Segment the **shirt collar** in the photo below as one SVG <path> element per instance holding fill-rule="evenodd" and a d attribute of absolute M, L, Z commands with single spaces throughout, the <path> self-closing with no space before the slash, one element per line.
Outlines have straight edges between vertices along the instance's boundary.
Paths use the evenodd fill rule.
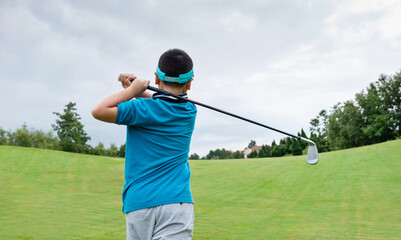
<path fill-rule="evenodd" d="M 154 99 L 161 99 L 169 102 L 176 103 L 185 103 L 188 101 L 178 98 L 177 98 L 173 96 L 162 93 L 154 93 L 152 97 Z M 178 95 L 185 98 L 189 98 L 187 96 L 187 93 L 183 93 L 183 94 Z"/>

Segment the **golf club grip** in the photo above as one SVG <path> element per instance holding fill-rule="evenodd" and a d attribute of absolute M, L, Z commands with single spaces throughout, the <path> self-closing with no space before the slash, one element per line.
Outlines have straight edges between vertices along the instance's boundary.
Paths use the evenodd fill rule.
<path fill-rule="evenodd" d="M 279 130 L 268 126 L 249 119 L 240 116 L 235 114 L 233 114 L 217 108 L 201 103 L 188 98 L 187 98 L 177 95 L 171 93 L 148 85 L 147 89 L 160 93 L 172 96 L 192 103 L 221 113 L 240 119 L 257 125 L 274 131 L 284 134 L 297 139 L 302 140 L 300 136 L 298 136 Z"/>

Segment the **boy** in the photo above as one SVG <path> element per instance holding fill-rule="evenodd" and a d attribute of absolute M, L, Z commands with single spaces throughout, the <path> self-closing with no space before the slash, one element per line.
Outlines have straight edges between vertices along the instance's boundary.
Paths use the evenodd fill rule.
<path fill-rule="evenodd" d="M 191 138 L 194 127 L 197 110 L 194 104 L 162 94 L 151 94 L 145 91 L 149 84 L 149 80 L 137 79 L 133 74 L 120 74 L 119 78 L 124 90 L 108 97 L 100 102 L 92 111 L 94 118 L 103 121 L 127 126 L 126 152 L 125 159 L 125 183 L 122 196 L 123 200 L 123 213 L 126 213 L 127 239 L 192 239 L 194 217 L 193 202 L 190 187 L 190 170 L 188 160 L 188 156 Z M 155 75 L 155 82 L 160 89 L 186 97 L 186 91 L 190 90 L 193 77 L 193 64 L 191 58 L 184 51 L 177 49 L 170 49 L 160 57 Z"/>

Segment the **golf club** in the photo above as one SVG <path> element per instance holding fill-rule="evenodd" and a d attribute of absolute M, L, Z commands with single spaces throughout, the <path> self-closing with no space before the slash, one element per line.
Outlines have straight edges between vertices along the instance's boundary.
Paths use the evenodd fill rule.
<path fill-rule="evenodd" d="M 257 125 L 266 128 L 286 135 L 296 139 L 305 141 L 309 143 L 309 146 L 307 152 L 307 157 L 306 162 L 311 165 L 317 164 L 318 160 L 318 150 L 315 143 L 312 141 L 308 139 L 288 133 L 268 126 L 249 119 L 240 116 L 208 105 L 189 99 L 188 98 L 173 94 L 169 92 L 150 86 L 148 86 L 147 89 L 170 96 L 172 96 L 179 99 L 185 100 L 192 103 L 212 110 L 231 116 Z"/>

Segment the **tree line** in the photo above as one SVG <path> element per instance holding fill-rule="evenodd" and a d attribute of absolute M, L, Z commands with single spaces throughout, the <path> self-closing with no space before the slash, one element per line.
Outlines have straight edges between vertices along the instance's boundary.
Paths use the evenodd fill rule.
<path fill-rule="evenodd" d="M 354 99 L 335 104 L 330 111 L 323 109 L 310 122 L 310 136 L 308 137 L 302 128 L 298 135 L 315 141 L 320 152 L 324 152 L 373 144 L 395 139 L 401 137 L 401 71 L 391 75 L 380 75 L 378 80 L 370 84 L 367 88 L 356 94 Z M 101 141 L 95 148 L 86 143 L 91 139 L 85 131 L 79 115 L 76 111 L 76 103 L 69 102 L 65 107 L 63 113 L 53 112 L 57 116 L 56 123 L 52 125 L 52 131 L 45 132 L 41 130 L 29 129 L 25 123 L 19 128 L 14 131 L 7 131 L 0 127 L 0 145 L 9 145 L 49 149 L 106 156 L 125 157 L 125 143 L 119 147 L 112 143 L 107 149 Z M 247 158 L 278 157 L 288 155 L 301 155 L 305 150 L 307 146 L 306 142 L 287 137 L 282 139 L 277 143 L 273 141 L 270 145 L 262 145 L 260 150 L 251 152 Z M 230 151 L 223 148 L 212 150 L 205 156 L 201 157 L 195 153 L 190 155 L 189 159 L 236 159 L 244 157 L 242 151 Z M 248 145 L 249 149 L 257 144 L 252 139 Z"/>
<path fill-rule="evenodd" d="M 310 135 L 308 138 L 303 129 L 297 135 L 310 139 L 316 143 L 319 152 L 324 152 L 349 148 L 378 143 L 399 138 L 401 137 L 401 70 L 393 75 L 380 75 L 378 80 L 372 83 L 365 89 L 355 95 L 355 99 L 337 103 L 328 111 L 324 109 L 319 112 L 316 117 L 310 121 Z M 301 155 L 305 150 L 307 146 L 306 142 L 287 137 L 280 140 L 278 145 L 274 140 L 270 145 L 263 145 L 259 151 L 254 151 L 249 154 L 247 158 L 278 157 L 288 155 Z M 200 158 L 196 153 L 190 156 L 191 159 L 217 159 L 236 158 L 232 152 L 224 149 L 211 150 L 206 156 Z M 250 141 L 249 148 L 257 144 L 255 140 Z"/>
<path fill-rule="evenodd" d="M 52 130 L 46 132 L 41 130 L 29 129 L 26 123 L 25 123 L 14 131 L 7 131 L 0 127 L 0 145 L 7 145 L 38 148 L 46 149 L 59 150 L 70 152 L 117 157 L 125 157 L 125 144 L 118 147 L 114 144 L 111 144 L 109 148 L 105 148 L 104 144 L 100 141 L 96 147 L 93 147 L 86 143 L 91 139 L 85 131 L 84 126 L 80 121 L 80 117 L 76 110 L 76 103 L 69 102 L 65 107 L 63 113 L 53 112 L 57 117 L 55 124 L 52 124 Z M 53 135 L 56 131 L 57 136 Z"/>
<path fill-rule="evenodd" d="M 355 95 L 355 99 L 338 103 L 332 107 L 330 112 L 324 109 L 319 112 L 317 116 L 310 121 L 310 130 L 311 134 L 310 139 L 316 142 L 319 151 L 327 151 L 343 149 L 373 144 L 395 139 L 401 137 L 401 71 L 392 75 L 381 75 L 377 81 L 370 83 L 368 87 Z"/>
<path fill-rule="evenodd" d="M 258 158 L 275 157 L 279 157 L 289 155 L 302 155 L 304 150 L 307 146 L 307 143 L 290 137 L 285 137 L 287 138 L 280 139 L 278 145 L 274 139 L 271 144 L 262 145 L 259 151 L 255 150 L 248 154 L 246 158 Z M 210 150 L 206 156 L 201 157 L 195 153 L 190 155 L 189 159 L 196 160 L 226 159 L 237 159 L 244 158 L 243 151 L 231 151 L 223 148 L 221 149 Z M 247 147 L 243 149 L 250 148 L 257 145 L 255 140 L 251 140 Z M 302 128 L 298 136 L 307 137 L 303 129 Z"/>

